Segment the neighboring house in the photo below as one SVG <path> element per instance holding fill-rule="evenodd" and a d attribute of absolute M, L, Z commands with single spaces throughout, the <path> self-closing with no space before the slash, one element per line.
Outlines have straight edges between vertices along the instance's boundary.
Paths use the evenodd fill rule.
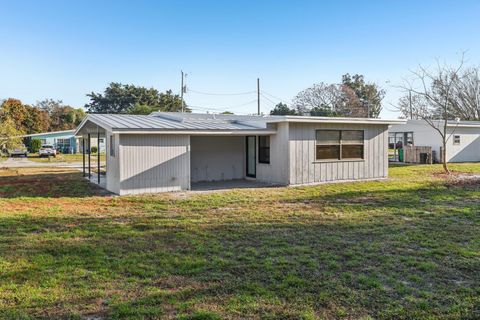
<path fill-rule="evenodd" d="M 42 145 L 53 145 L 55 149 L 56 149 L 62 153 L 69 154 L 77 153 L 82 151 L 82 145 L 75 136 L 75 130 L 63 130 L 65 131 L 46 132 L 42 133 L 30 134 L 21 136 L 25 138 L 37 139 L 41 141 Z M 105 151 L 105 143 L 103 139 L 100 142 L 101 151 Z M 96 140 L 92 141 L 92 146 L 97 145 Z"/>
<path fill-rule="evenodd" d="M 446 156 L 447 162 L 476 162 L 480 161 L 480 121 L 449 121 L 447 127 L 447 136 L 449 139 L 447 142 L 447 152 Z M 435 154 L 434 161 L 440 161 L 440 149 L 442 145 L 441 135 L 424 120 L 409 120 L 404 124 L 391 125 L 389 140 L 390 145 L 396 144 L 398 148 L 404 145 L 423 146 L 427 146 L 431 147 Z M 443 120 L 435 120 L 435 124 L 441 128 L 443 125 Z"/>
<path fill-rule="evenodd" d="M 404 124 L 405 120 L 385 120 L 377 119 L 286 116 L 247 116 L 156 112 L 145 116 L 133 115 L 89 114 L 76 130 L 76 135 L 86 139 L 88 134 L 92 137 L 107 137 L 106 178 L 106 188 L 110 191 L 119 194 L 149 193 L 190 189 L 196 182 L 247 179 L 279 185 L 298 185 L 319 183 L 328 181 L 385 178 L 388 172 L 388 128 L 390 124 Z"/>

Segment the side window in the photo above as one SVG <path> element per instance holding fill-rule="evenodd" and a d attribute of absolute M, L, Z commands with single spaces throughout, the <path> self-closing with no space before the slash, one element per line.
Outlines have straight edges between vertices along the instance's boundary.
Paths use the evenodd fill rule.
<path fill-rule="evenodd" d="M 110 135 L 110 156 L 115 157 L 115 137 L 114 135 Z"/>
<path fill-rule="evenodd" d="M 364 130 L 316 130 L 316 148 L 315 152 L 316 156 L 316 160 L 335 160 L 364 159 Z"/>
<path fill-rule="evenodd" d="M 268 136 L 259 136 L 258 151 L 259 158 L 258 162 L 260 163 L 269 164 L 270 162 L 270 137 Z"/>
<path fill-rule="evenodd" d="M 461 140 L 460 135 L 454 135 L 453 144 L 455 145 L 459 145 L 461 144 Z"/>

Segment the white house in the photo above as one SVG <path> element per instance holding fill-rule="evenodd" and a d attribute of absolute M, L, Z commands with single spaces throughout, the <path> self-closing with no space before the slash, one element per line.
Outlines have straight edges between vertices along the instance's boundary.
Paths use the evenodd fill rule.
<path fill-rule="evenodd" d="M 175 113 L 159 113 L 144 115 L 89 114 L 78 127 L 76 135 L 84 139 L 88 137 L 106 137 L 107 148 L 106 167 L 106 189 L 119 195 L 160 192 L 191 189 L 197 182 L 248 179 L 279 185 L 294 185 L 311 184 L 329 181 L 386 178 L 388 171 L 388 127 L 392 124 L 402 124 L 405 120 L 391 120 L 352 118 L 335 118 L 288 116 L 251 116 Z"/>
<path fill-rule="evenodd" d="M 480 121 L 449 121 L 447 125 L 447 137 L 449 137 L 447 144 L 447 152 L 446 156 L 447 162 L 476 162 L 480 161 Z M 417 146 L 430 146 L 436 155 L 436 161 L 440 161 L 440 149 L 442 145 L 441 135 L 431 126 L 423 120 L 408 120 L 405 124 L 400 124 L 392 125 L 390 129 L 390 144 L 396 143 L 400 145 L 407 144 Z M 443 124 L 443 120 L 435 120 L 434 125 L 442 129 Z"/>

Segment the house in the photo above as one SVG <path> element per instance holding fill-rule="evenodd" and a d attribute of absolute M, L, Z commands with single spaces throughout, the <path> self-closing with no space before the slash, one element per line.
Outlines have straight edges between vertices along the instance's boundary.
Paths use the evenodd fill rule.
<path fill-rule="evenodd" d="M 72 154 L 77 153 L 82 151 L 82 147 L 81 143 L 75 136 L 75 130 L 65 130 L 61 131 L 47 132 L 42 133 L 30 134 L 21 136 L 24 138 L 37 139 L 41 141 L 42 145 L 52 145 L 54 148 L 62 153 L 68 154 Z M 100 139 L 100 152 L 105 151 L 105 146 L 104 139 Z M 92 146 L 97 145 L 96 140 L 92 141 Z"/>
<path fill-rule="evenodd" d="M 292 116 L 252 116 L 157 112 L 150 115 L 89 114 L 79 126 L 75 134 L 88 144 L 88 137 L 106 137 L 107 148 L 106 159 L 106 189 L 119 195 L 184 190 L 189 190 L 201 181 L 219 181 L 243 179 L 278 185 L 303 185 L 332 181 L 386 178 L 388 171 L 388 125 L 404 123 L 404 120 L 391 120 L 352 118 L 335 118 Z"/>
<path fill-rule="evenodd" d="M 446 155 L 447 162 L 476 162 L 480 161 L 480 121 L 448 121 L 447 126 L 447 135 L 448 137 Z M 442 139 L 440 134 L 424 120 L 409 120 L 405 123 L 392 125 L 390 129 L 389 139 L 389 143 L 391 147 L 395 146 L 397 148 L 408 145 L 413 146 L 422 146 L 431 147 L 434 155 L 433 161 L 441 162 L 441 155 Z M 435 120 L 434 125 L 442 129 L 444 121 L 440 120 Z"/>

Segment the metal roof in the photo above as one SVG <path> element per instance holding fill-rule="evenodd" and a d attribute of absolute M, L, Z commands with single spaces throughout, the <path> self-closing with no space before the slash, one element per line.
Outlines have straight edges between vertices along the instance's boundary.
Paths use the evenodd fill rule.
<path fill-rule="evenodd" d="M 89 114 L 82 122 L 75 133 L 77 135 L 88 122 L 113 132 L 132 132 L 137 133 L 144 132 L 202 132 L 206 131 L 211 132 L 257 132 L 264 133 L 276 130 L 267 128 L 267 123 L 290 122 L 338 123 L 373 124 L 396 124 L 405 123 L 405 120 L 389 120 L 357 118 L 338 118 L 318 117 L 296 116 L 280 116 L 246 115 L 204 114 L 169 112 L 155 112 L 149 115 L 100 114 Z"/>
<path fill-rule="evenodd" d="M 55 135 L 59 134 L 72 135 L 75 133 L 75 129 L 73 129 L 69 130 L 56 131 L 39 133 L 23 135 L 20 137 L 33 137 L 42 136 Z"/>

